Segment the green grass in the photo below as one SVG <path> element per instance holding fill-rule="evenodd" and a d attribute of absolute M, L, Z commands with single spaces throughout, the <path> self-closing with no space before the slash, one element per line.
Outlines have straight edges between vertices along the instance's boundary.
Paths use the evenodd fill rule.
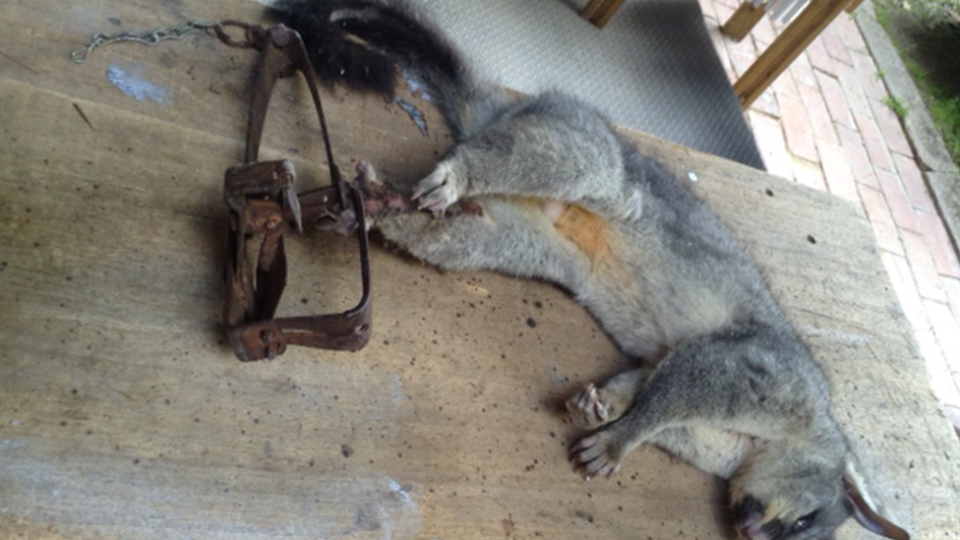
<path fill-rule="evenodd" d="M 957 15 L 960 11 L 960 0 L 876 0 L 874 4 L 878 21 L 888 34 L 896 47 L 908 71 L 922 94 L 925 104 L 942 135 L 947 147 L 956 163 L 960 166 L 960 20 Z M 906 111 L 897 98 L 892 97 L 884 103 L 902 119 Z"/>
<path fill-rule="evenodd" d="M 902 121 L 906 117 L 907 113 L 907 108 L 902 103 L 899 99 L 892 95 L 889 95 L 881 101 Z"/>
<path fill-rule="evenodd" d="M 956 97 L 942 99 L 936 100 L 931 106 L 930 113 L 936 123 L 944 133 L 944 141 L 955 162 L 960 166 L 960 98 Z"/>

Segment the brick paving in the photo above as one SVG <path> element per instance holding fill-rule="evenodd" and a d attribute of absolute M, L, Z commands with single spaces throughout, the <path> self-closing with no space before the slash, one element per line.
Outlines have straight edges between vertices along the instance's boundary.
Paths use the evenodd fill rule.
<path fill-rule="evenodd" d="M 920 166 L 898 118 L 884 102 L 889 94 L 853 17 L 843 12 L 746 112 L 768 171 L 815 189 L 824 190 L 861 205 L 873 228 L 882 259 L 905 314 L 913 328 L 922 355 L 930 372 L 932 389 L 960 434 L 960 262 L 924 181 Z M 731 82 L 741 75 L 784 27 L 764 17 L 750 35 L 737 44 L 719 33 L 719 26 L 730 17 L 740 0 L 700 0 L 715 47 Z M 868 1 L 858 9 L 874 9 Z"/>

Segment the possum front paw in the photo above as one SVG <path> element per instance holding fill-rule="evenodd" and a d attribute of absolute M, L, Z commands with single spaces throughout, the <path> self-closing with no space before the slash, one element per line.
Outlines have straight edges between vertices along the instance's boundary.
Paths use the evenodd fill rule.
<path fill-rule="evenodd" d="M 621 462 L 626 452 L 621 439 L 617 433 L 608 428 L 596 432 L 581 439 L 571 450 L 570 459 L 575 467 L 587 480 L 600 475 L 609 477 L 618 472 L 621 466 Z"/>
<path fill-rule="evenodd" d="M 567 400 L 565 404 L 572 420 L 577 423 L 589 427 L 598 427 L 610 421 L 611 406 L 609 402 L 593 382 L 585 386 L 582 390 Z"/>
<path fill-rule="evenodd" d="M 375 168 L 368 161 L 360 160 L 355 167 L 357 175 L 354 181 L 354 185 L 361 192 L 366 220 L 368 230 L 376 226 L 386 215 L 402 212 L 412 212 L 416 210 L 412 201 L 406 198 L 400 193 L 391 187 L 380 182 Z"/>
<path fill-rule="evenodd" d="M 459 178 L 450 161 L 444 161 L 439 164 L 433 172 L 418 183 L 414 190 L 412 199 L 416 201 L 420 210 L 428 210 L 435 214 L 441 214 L 450 206 L 457 201 L 462 193 L 462 179 Z"/>

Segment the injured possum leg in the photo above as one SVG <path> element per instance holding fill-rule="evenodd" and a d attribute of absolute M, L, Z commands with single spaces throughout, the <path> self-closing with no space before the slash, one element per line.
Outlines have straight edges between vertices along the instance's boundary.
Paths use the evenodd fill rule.
<path fill-rule="evenodd" d="M 364 160 L 359 160 L 355 168 L 357 174 L 354 183 L 363 196 L 368 228 L 375 227 L 379 220 L 386 215 L 394 213 L 414 212 L 419 211 L 418 206 L 412 199 L 391 187 L 380 182 L 375 168 L 368 162 Z M 483 209 L 481 205 L 469 200 L 463 200 L 445 212 L 450 215 L 463 214 L 479 216 L 483 216 Z"/>
<path fill-rule="evenodd" d="M 364 160 L 359 160 L 356 165 L 355 170 L 357 174 L 354 183 L 363 196 L 364 208 L 368 221 L 368 227 L 372 227 L 383 215 L 391 211 L 400 212 L 417 211 L 416 207 L 409 198 L 379 182 L 376 171 L 373 166 Z"/>

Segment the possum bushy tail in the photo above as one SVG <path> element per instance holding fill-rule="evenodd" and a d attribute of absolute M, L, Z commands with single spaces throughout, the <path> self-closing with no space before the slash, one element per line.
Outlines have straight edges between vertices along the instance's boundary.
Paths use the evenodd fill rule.
<path fill-rule="evenodd" d="M 357 90 L 376 92 L 392 99 L 401 74 L 409 76 L 425 85 L 431 98 L 443 114 L 455 138 L 461 141 L 474 133 L 494 117 L 502 104 L 499 92 L 479 82 L 456 48 L 437 27 L 414 6 L 399 0 L 279 0 L 272 8 L 279 13 L 281 21 L 301 34 L 319 79 L 326 84 L 340 83 Z"/>

